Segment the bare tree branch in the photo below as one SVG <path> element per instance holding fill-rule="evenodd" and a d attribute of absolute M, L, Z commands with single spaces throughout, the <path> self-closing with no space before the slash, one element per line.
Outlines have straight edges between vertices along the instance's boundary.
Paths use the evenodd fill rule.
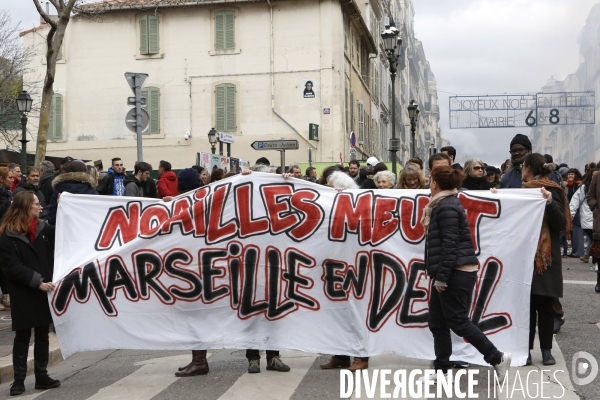
<path fill-rule="evenodd" d="M 32 72 L 31 59 L 35 52 L 33 48 L 23 48 L 19 35 L 20 28 L 19 24 L 13 25 L 8 10 L 0 10 L 0 141 L 8 147 L 18 149 L 19 145 L 17 140 L 21 129 L 19 120 L 20 116 L 16 107 L 15 99 L 21 90 L 25 89 L 33 96 L 34 102 L 30 115 L 35 115 L 39 110 L 39 99 L 38 92 L 41 81 L 32 79 L 25 86 L 23 82 L 23 74 Z"/>
<path fill-rule="evenodd" d="M 35 6 L 38 12 L 45 22 L 49 24 L 55 29 L 56 29 L 56 24 L 50 17 L 43 9 L 38 0 L 33 0 Z"/>
<path fill-rule="evenodd" d="M 56 0 L 48 0 L 57 10 L 61 8 L 60 7 L 58 3 L 57 4 Z"/>

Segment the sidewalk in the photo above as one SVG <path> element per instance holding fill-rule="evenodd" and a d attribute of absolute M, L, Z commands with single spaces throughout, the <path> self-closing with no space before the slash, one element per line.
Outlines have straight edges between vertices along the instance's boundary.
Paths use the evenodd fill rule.
<path fill-rule="evenodd" d="M 12 354 L 13 342 L 15 333 L 11 329 L 10 309 L 0 311 L 0 383 L 12 382 L 14 379 L 12 360 Z M 51 332 L 49 336 L 50 346 L 49 362 L 48 367 L 62 360 L 62 356 L 55 333 Z M 33 356 L 33 345 L 29 347 L 28 362 L 28 368 L 27 375 L 32 374 L 34 369 Z M 33 343 L 33 333 L 31 339 Z"/>

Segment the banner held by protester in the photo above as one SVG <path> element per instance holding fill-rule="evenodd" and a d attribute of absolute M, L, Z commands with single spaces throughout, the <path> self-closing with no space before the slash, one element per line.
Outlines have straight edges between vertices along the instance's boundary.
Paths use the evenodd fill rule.
<path fill-rule="evenodd" d="M 427 326 L 430 280 L 426 277 L 423 250 L 425 232 L 419 220 L 429 200 L 429 190 L 356 190 L 338 191 L 302 180 L 255 172 L 249 176 L 233 177 L 182 195 L 167 203 L 160 200 L 102 196 L 62 195 L 58 213 L 54 281 L 57 287 L 49 298 L 63 357 L 86 350 L 120 349 L 188 350 L 192 349 L 253 348 L 367 356 L 390 353 L 433 360 L 433 339 Z M 545 202 L 538 190 L 464 191 L 458 195 L 466 211 L 479 264 L 479 279 L 474 291 L 471 318 L 504 351 L 513 352 L 513 365 L 524 365 L 528 352 L 530 284 L 533 272 L 533 263 Z M 473 347 L 454 336 L 454 358 L 484 365 L 483 359 Z"/>

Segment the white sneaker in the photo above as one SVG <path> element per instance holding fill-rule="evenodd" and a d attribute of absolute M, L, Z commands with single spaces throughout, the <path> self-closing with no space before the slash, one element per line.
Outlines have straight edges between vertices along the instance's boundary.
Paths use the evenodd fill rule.
<path fill-rule="evenodd" d="M 500 363 L 494 366 L 493 367 L 495 371 L 497 376 L 498 382 L 502 382 L 504 379 L 510 368 L 511 361 L 512 357 L 511 353 L 504 352 L 503 354 L 502 352 L 502 358 Z"/>
<path fill-rule="evenodd" d="M 438 379 L 438 375 L 437 371 L 430 371 L 427 373 L 428 379 L 430 382 L 437 383 Z M 416 380 L 417 385 L 418 384 L 420 384 L 424 383 L 425 379 L 425 376 L 424 376 Z M 447 378 L 447 372 L 445 373 L 441 373 L 440 375 L 445 378 L 446 376 Z"/>
<path fill-rule="evenodd" d="M 597 272 L 598 272 L 598 264 L 596 263 L 597 264 L 592 264 L 591 269 L 592 271 Z"/>

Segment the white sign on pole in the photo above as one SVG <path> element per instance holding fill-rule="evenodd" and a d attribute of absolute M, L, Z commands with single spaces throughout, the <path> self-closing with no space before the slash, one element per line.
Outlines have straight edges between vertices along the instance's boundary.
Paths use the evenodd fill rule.
<path fill-rule="evenodd" d="M 234 142 L 234 137 L 232 134 L 228 134 L 220 132 L 218 134 L 218 138 L 219 142 L 233 144 Z"/>

